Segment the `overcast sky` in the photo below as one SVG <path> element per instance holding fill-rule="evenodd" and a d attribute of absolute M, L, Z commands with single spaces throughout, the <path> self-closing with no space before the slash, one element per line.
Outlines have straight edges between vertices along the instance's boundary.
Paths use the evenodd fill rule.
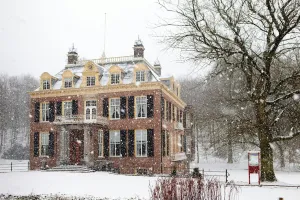
<path fill-rule="evenodd" d="M 152 25 L 158 22 L 158 16 L 163 16 L 164 12 L 161 11 L 155 0 L 97 0 L 93 1 L 89 0 L 75 1 L 76 0 L 64 1 L 0 0 L 0 73 L 6 73 L 10 75 L 30 74 L 38 78 L 45 70 L 53 75 L 63 69 L 66 63 L 66 55 L 73 42 L 81 58 L 92 59 L 100 58 L 103 52 L 104 34 L 104 13 L 107 13 L 106 50 L 106 56 L 111 57 L 133 55 L 133 43 L 139 36 L 144 43 L 145 51 L 145 58 L 152 64 L 158 58 L 161 64 L 163 76 L 173 75 L 177 78 L 191 73 L 194 67 L 187 63 L 182 63 L 178 62 L 178 54 L 172 51 L 165 51 L 163 45 L 159 44 L 153 34 Z"/>

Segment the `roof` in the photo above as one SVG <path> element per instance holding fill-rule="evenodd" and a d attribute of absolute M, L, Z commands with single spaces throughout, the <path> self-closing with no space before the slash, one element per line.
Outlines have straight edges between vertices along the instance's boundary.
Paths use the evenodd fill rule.
<path fill-rule="evenodd" d="M 84 65 L 88 62 L 92 62 L 96 65 L 101 76 L 100 83 L 101 87 L 107 85 L 109 81 L 110 73 L 109 71 L 112 66 L 117 66 L 121 68 L 124 73 L 123 84 L 129 84 L 134 82 L 133 78 L 134 76 L 133 72 L 136 65 L 142 63 L 148 68 L 150 73 L 147 75 L 151 78 L 149 80 L 152 82 L 156 82 L 160 81 L 160 77 L 156 72 L 153 66 L 143 57 L 126 56 L 124 57 L 118 57 L 106 58 L 86 60 L 80 60 L 75 64 L 67 64 L 64 68 L 53 77 L 57 78 L 52 87 L 54 89 L 60 89 L 62 85 L 62 74 L 67 70 L 71 71 L 75 75 L 79 78 L 75 82 L 75 88 L 79 88 L 82 81 L 82 73 L 84 69 Z"/>

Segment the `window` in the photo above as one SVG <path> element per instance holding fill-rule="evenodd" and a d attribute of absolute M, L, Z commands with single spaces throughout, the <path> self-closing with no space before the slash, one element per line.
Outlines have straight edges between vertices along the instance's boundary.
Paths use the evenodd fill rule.
<path fill-rule="evenodd" d="M 98 155 L 99 157 L 103 157 L 103 130 L 98 130 L 98 146 L 99 150 L 98 151 Z"/>
<path fill-rule="evenodd" d="M 111 84 L 119 84 L 120 82 L 120 74 L 111 74 Z"/>
<path fill-rule="evenodd" d="M 87 86 L 94 86 L 95 84 L 95 77 L 87 77 Z"/>
<path fill-rule="evenodd" d="M 72 78 L 65 78 L 64 80 L 64 84 L 65 88 L 69 88 L 72 87 Z"/>
<path fill-rule="evenodd" d="M 169 156 L 169 145 L 170 147 L 169 140 L 169 133 L 165 130 L 163 130 L 162 133 L 162 141 L 163 145 L 162 143 L 163 151 L 163 156 Z"/>
<path fill-rule="evenodd" d="M 97 113 L 96 100 L 88 100 L 90 101 L 86 101 L 86 120 L 96 119 Z"/>
<path fill-rule="evenodd" d="M 147 155 L 147 130 L 137 130 L 135 131 L 136 137 L 136 156 L 139 157 L 146 157 Z"/>
<path fill-rule="evenodd" d="M 143 97 L 136 97 L 136 117 L 139 118 L 146 118 L 147 116 L 147 97 L 145 96 L 141 96 Z"/>
<path fill-rule="evenodd" d="M 144 82 L 145 80 L 145 71 L 137 71 L 136 74 L 136 82 Z"/>
<path fill-rule="evenodd" d="M 48 156 L 49 154 L 49 133 L 41 133 L 40 135 L 41 141 L 41 145 L 40 156 Z"/>
<path fill-rule="evenodd" d="M 49 110 L 49 103 L 42 103 L 42 107 L 41 105 L 42 109 L 42 120 L 40 121 L 49 121 L 49 115 L 50 117 L 49 113 L 50 115 Z"/>
<path fill-rule="evenodd" d="M 110 155 L 111 157 L 115 157 L 120 156 L 120 131 L 118 130 L 114 130 L 110 131 Z"/>
<path fill-rule="evenodd" d="M 112 98 L 114 99 L 110 99 L 110 118 L 113 119 L 120 119 L 120 98 Z"/>
<path fill-rule="evenodd" d="M 71 118 L 72 116 L 72 102 L 64 102 L 63 107 L 64 105 L 64 116 L 68 118 Z"/>
<path fill-rule="evenodd" d="M 50 89 L 50 81 L 48 80 L 43 80 L 43 90 Z"/>

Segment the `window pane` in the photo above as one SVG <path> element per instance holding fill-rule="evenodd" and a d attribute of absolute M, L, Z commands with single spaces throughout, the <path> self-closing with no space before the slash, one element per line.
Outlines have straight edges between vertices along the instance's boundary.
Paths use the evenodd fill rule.
<path fill-rule="evenodd" d="M 136 153 L 137 157 L 141 157 L 142 155 L 142 157 L 147 156 L 147 130 L 137 130 L 135 131 L 136 141 Z"/>
<path fill-rule="evenodd" d="M 140 118 L 144 118 L 148 115 L 146 115 L 147 111 L 147 98 L 143 96 L 144 97 L 136 97 L 136 104 L 137 104 L 136 108 L 137 110 L 136 109 L 137 117 Z"/>

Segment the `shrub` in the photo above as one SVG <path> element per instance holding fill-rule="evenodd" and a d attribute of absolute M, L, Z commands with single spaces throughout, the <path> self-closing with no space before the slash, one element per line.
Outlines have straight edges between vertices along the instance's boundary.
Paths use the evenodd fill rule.
<path fill-rule="evenodd" d="M 173 177 L 177 175 L 177 172 L 176 167 L 173 167 L 171 174 L 172 177 L 173 175 Z"/>
<path fill-rule="evenodd" d="M 201 180 L 202 176 L 199 171 L 199 168 L 194 168 L 193 170 L 192 177 L 195 178 L 200 178 Z"/>
<path fill-rule="evenodd" d="M 2 158 L 6 159 L 19 160 L 28 160 L 29 158 L 29 148 L 30 147 L 26 146 L 25 147 L 20 144 L 14 144 L 13 146 L 3 153 Z"/>
<path fill-rule="evenodd" d="M 203 179 L 197 178 L 176 178 L 166 178 L 158 179 L 155 184 L 153 188 L 150 187 L 150 195 L 152 200 L 221 200 L 225 198 L 222 195 L 222 187 L 226 187 L 224 186 L 217 179 L 212 179 L 204 181 Z M 229 189 L 228 200 L 235 196 L 233 194 L 238 192 L 238 191 L 234 184 L 230 184 L 232 185 L 228 185 Z"/>

